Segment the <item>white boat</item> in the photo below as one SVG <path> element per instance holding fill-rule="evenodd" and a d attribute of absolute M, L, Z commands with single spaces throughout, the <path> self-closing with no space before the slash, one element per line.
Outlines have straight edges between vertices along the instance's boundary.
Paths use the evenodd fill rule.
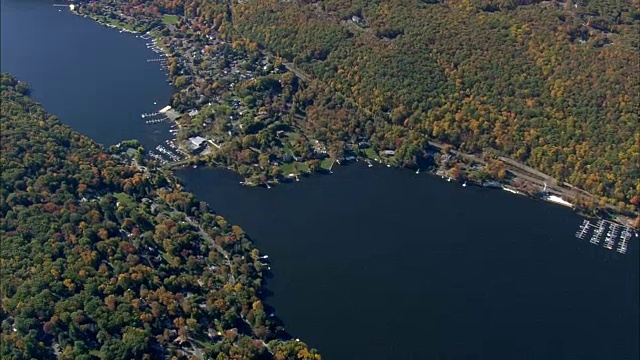
<path fill-rule="evenodd" d="M 558 196 L 554 195 L 546 195 L 542 197 L 544 200 L 555 203 L 561 205 L 573 208 L 573 206 L 574 205 Z"/>

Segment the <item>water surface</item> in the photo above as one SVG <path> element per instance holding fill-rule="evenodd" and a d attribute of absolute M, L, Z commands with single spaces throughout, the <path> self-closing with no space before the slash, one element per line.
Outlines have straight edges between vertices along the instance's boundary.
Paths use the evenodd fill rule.
<path fill-rule="evenodd" d="M 380 167 L 369 168 L 356 164 L 334 169 L 335 175 L 312 178 L 270 189 L 241 187 L 237 176 L 222 170 L 191 169 L 178 172 L 188 187 L 234 223 L 242 225 L 272 262 L 273 276 L 268 285 L 275 295 L 269 300 L 289 332 L 321 350 L 327 359 L 638 359 L 638 242 L 633 240 L 625 256 L 573 237 L 582 219 L 566 208 L 514 195 L 504 191 L 467 187 L 427 175 Z"/>
<path fill-rule="evenodd" d="M 138 138 L 148 147 L 154 147 L 168 138 L 167 125 L 146 125 L 140 115 L 144 113 L 154 112 L 168 104 L 173 91 L 158 63 L 145 61 L 159 56 L 145 47 L 145 41 L 131 34 L 99 25 L 90 19 L 75 15 L 66 7 L 54 7 L 52 1 L 38 0 L 1 0 L 1 45 L 0 58 L 1 70 L 12 74 L 31 85 L 33 98 L 44 105 L 47 111 L 58 116 L 63 123 L 107 146 L 125 139 Z"/>

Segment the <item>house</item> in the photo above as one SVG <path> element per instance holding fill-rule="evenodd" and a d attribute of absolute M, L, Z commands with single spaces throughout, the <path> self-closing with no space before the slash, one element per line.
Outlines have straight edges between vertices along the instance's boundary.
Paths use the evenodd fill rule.
<path fill-rule="evenodd" d="M 191 117 L 197 116 L 196 115 L 200 112 L 196 109 L 192 109 L 192 110 L 188 112 L 188 115 Z"/>
<path fill-rule="evenodd" d="M 395 155 L 395 151 L 393 150 L 383 150 L 382 153 L 383 155 L 387 155 L 390 156 Z"/>

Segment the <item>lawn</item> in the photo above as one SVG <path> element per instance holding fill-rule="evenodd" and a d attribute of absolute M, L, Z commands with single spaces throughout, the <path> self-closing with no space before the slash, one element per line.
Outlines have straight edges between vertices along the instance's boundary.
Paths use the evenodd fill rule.
<path fill-rule="evenodd" d="M 293 165 L 293 163 L 285 163 L 281 165 L 281 168 L 285 177 L 292 173 L 295 173 Z"/>
<path fill-rule="evenodd" d="M 127 194 L 123 193 L 116 193 L 114 195 L 119 202 L 124 205 L 132 209 L 136 208 L 136 204 L 133 200 L 132 197 Z"/>
<path fill-rule="evenodd" d="M 288 140 L 292 142 L 298 140 L 300 136 L 298 133 L 294 132 L 288 132 L 284 134 L 290 139 Z"/>
<path fill-rule="evenodd" d="M 334 161 L 329 158 L 325 158 L 327 159 L 322 160 L 320 164 L 320 168 L 321 168 L 325 170 L 329 171 L 333 162 Z"/>
<path fill-rule="evenodd" d="M 306 172 L 309 172 L 309 168 L 306 163 L 294 162 L 292 163 L 285 163 L 281 165 L 281 168 L 285 177 L 292 173 L 294 174 L 298 174 Z"/>
<path fill-rule="evenodd" d="M 307 172 L 307 174 L 310 170 L 307 164 L 305 163 L 297 163 L 299 171 L 302 172 Z"/>
<path fill-rule="evenodd" d="M 169 15 L 165 14 L 162 18 L 162 22 L 167 25 L 174 25 L 178 23 L 179 21 L 179 17 L 176 15 Z"/>
<path fill-rule="evenodd" d="M 372 160 L 379 158 L 378 154 L 371 148 L 367 148 L 362 151 L 366 157 Z"/>

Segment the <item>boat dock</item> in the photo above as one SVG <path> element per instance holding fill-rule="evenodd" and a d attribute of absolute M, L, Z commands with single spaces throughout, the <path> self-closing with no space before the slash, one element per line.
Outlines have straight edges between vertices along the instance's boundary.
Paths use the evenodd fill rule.
<path fill-rule="evenodd" d="M 585 220 L 584 220 L 582 226 L 581 224 L 578 232 L 576 232 L 576 237 L 580 239 L 584 239 L 584 235 L 585 237 L 591 225 L 592 227 L 592 225 L 589 221 Z"/>
<path fill-rule="evenodd" d="M 629 228 L 628 227 L 624 227 L 620 236 L 621 241 L 618 244 L 617 252 L 622 253 L 620 254 L 625 254 L 627 250 L 627 246 L 628 242 L 631 237 L 631 232 Z"/>
<path fill-rule="evenodd" d="M 605 229 L 604 222 L 603 220 L 600 220 L 597 225 L 596 229 L 591 238 L 590 242 L 595 245 L 599 244 L 600 240 L 600 238 Z"/>
<path fill-rule="evenodd" d="M 163 122 L 167 120 L 167 118 L 165 117 L 162 118 L 150 120 L 145 121 L 146 124 L 155 124 Z"/>
<path fill-rule="evenodd" d="M 607 220 L 601 219 L 596 223 L 594 224 L 587 220 L 584 220 L 575 234 L 576 238 L 581 239 L 585 239 L 592 229 L 590 241 L 593 245 L 599 245 L 602 239 L 603 241 L 603 247 L 612 251 L 617 242 L 618 246 L 616 250 L 621 254 L 626 254 L 628 243 L 634 231 L 630 227 L 618 224 Z M 605 235 L 603 240 L 602 238 Z"/>
<path fill-rule="evenodd" d="M 147 117 L 150 117 L 160 115 L 159 111 L 154 113 L 147 113 L 141 114 L 141 116 L 143 119 Z"/>

